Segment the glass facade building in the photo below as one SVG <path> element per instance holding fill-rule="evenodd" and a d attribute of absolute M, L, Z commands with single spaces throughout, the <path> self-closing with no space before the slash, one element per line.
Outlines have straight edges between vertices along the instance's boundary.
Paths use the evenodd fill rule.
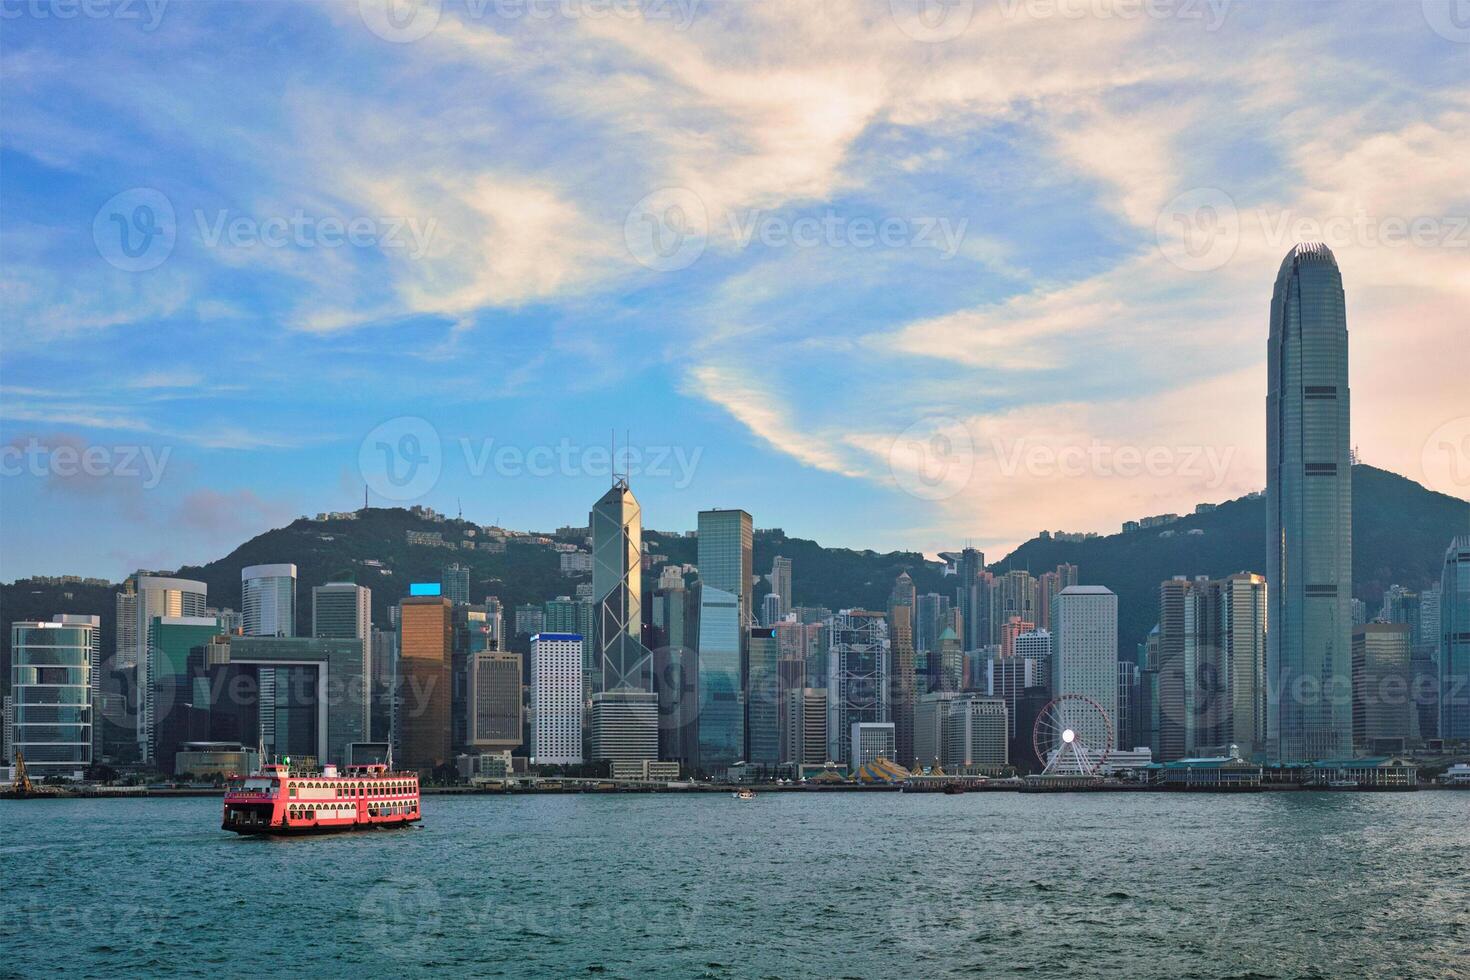
<path fill-rule="evenodd" d="M 11 725 L 7 740 L 7 764 L 14 765 L 16 752 L 23 753 L 28 769 L 35 775 L 79 775 L 93 762 L 93 693 L 94 659 L 100 625 L 89 622 L 20 622 L 11 625 Z"/>
<path fill-rule="evenodd" d="M 242 569 L 242 625 L 244 634 L 251 636 L 296 636 L 295 623 L 297 571 L 295 564 L 283 563 L 249 566 Z"/>
<path fill-rule="evenodd" d="M 594 505 L 588 517 L 593 544 L 593 590 L 596 626 L 595 658 L 588 680 L 589 693 L 606 690 L 629 690 L 653 692 L 653 662 L 651 653 L 642 642 L 642 567 L 641 509 L 625 480 L 620 479 Z"/>
<path fill-rule="evenodd" d="M 1352 547 L 1348 348 L 1343 285 L 1335 257 L 1325 244 L 1296 245 L 1281 263 L 1271 301 L 1268 349 L 1267 438 L 1268 545 L 1267 756 L 1283 762 L 1351 756 L 1351 551 Z"/>
<path fill-rule="evenodd" d="M 742 637 L 744 632 L 740 602 L 735 594 L 703 584 L 700 593 L 697 665 L 697 767 L 712 776 L 721 774 L 731 765 L 742 760 L 745 746 L 744 717 L 744 687 L 742 681 Z"/>
<path fill-rule="evenodd" d="M 1440 736 L 1447 739 L 1470 740 L 1470 535 L 1457 536 L 1446 551 L 1439 595 L 1438 631 L 1440 636 L 1439 647 Z"/>

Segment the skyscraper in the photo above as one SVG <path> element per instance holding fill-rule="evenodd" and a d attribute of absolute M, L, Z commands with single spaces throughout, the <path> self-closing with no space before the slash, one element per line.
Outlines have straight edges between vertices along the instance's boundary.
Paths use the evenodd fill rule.
<path fill-rule="evenodd" d="M 28 766 L 35 775 L 60 774 L 79 777 L 93 761 L 93 706 L 97 697 L 93 678 L 98 668 L 100 617 L 58 614 L 49 622 L 18 621 L 11 624 L 11 727 L 7 733 L 5 763 L 13 766 L 16 751 L 23 753 Z"/>
<path fill-rule="evenodd" d="M 779 597 L 780 611 L 776 619 L 783 617 L 793 609 L 792 576 L 793 567 L 791 559 L 779 555 L 774 557 L 769 579 L 773 594 Z"/>
<path fill-rule="evenodd" d="M 743 758 L 746 748 L 746 655 L 749 637 L 753 533 L 751 517 L 744 510 L 705 510 L 699 513 L 697 561 L 700 579 L 700 613 L 696 665 L 697 675 L 699 768 L 713 776 Z"/>
<path fill-rule="evenodd" d="M 424 772 L 451 761 L 451 711 L 452 603 L 443 596 L 427 595 L 404 597 L 400 603 L 399 623 L 400 707 L 397 733 L 403 766 Z"/>
<path fill-rule="evenodd" d="M 903 571 L 897 578 L 889 599 L 888 622 L 892 667 L 890 678 L 891 717 L 895 725 L 895 736 L 898 759 L 907 762 L 913 758 L 913 733 L 915 700 L 917 688 L 913 636 L 913 620 L 915 611 L 916 593 L 911 577 Z"/>
<path fill-rule="evenodd" d="M 830 758 L 837 762 L 849 762 L 850 736 L 853 726 L 862 723 L 891 723 L 890 696 L 891 651 L 886 621 L 881 613 L 855 609 L 841 611 L 833 619 L 829 635 L 828 664 L 828 730 Z"/>
<path fill-rule="evenodd" d="M 1411 630 L 1408 624 L 1376 622 L 1355 628 L 1353 635 L 1352 662 L 1352 702 L 1353 742 L 1355 749 L 1371 754 L 1403 752 L 1413 737 L 1413 720 L 1412 703 L 1403 694 L 1408 691 L 1411 649 Z"/>
<path fill-rule="evenodd" d="M 134 701 L 136 709 L 136 733 L 141 759 L 150 762 L 154 739 L 153 720 L 148 704 L 152 678 L 150 640 L 150 629 L 153 619 L 162 616 L 204 617 L 207 604 L 206 586 L 203 582 L 151 575 L 139 572 L 133 582 L 134 599 L 125 603 L 119 600 L 119 609 L 132 612 L 134 616 L 133 626 L 126 631 L 119 627 L 119 643 L 128 640 L 135 644 L 130 654 L 118 649 L 117 659 L 121 664 L 130 661 L 137 665 Z"/>
<path fill-rule="evenodd" d="M 533 732 L 531 742 L 531 760 L 538 764 L 578 764 L 582 762 L 583 683 L 582 678 L 582 639 L 581 635 L 541 633 L 531 638 Z"/>
<path fill-rule="evenodd" d="M 456 562 L 444 567 L 441 573 L 441 594 L 456 604 L 468 604 L 470 600 L 470 568 Z"/>
<path fill-rule="evenodd" d="M 1440 581 L 1439 628 L 1439 736 L 1446 739 L 1470 739 L 1470 535 L 1461 535 L 1454 539 L 1446 551 Z"/>
<path fill-rule="evenodd" d="M 1268 349 L 1267 435 L 1268 582 L 1268 755 L 1281 761 L 1347 757 L 1351 752 L 1351 524 L 1350 409 L 1348 383 L 1348 340 L 1341 275 L 1331 250 L 1321 242 L 1295 245 L 1282 262 L 1272 295 Z"/>
<path fill-rule="evenodd" d="M 781 685 L 778 671 L 779 647 L 775 629 L 771 627 L 751 627 L 748 638 L 748 662 L 746 696 L 746 741 L 745 760 L 752 765 L 774 767 L 779 763 L 781 741 L 780 718 Z"/>
<path fill-rule="evenodd" d="M 641 564 L 642 547 L 641 510 L 625 479 L 619 479 L 596 503 L 588 516 L 593 543 L 593 593 L 596 621 L 596 661 L 593 671 L 592 692 L 620 690 L 653 692 L 651 652 L 641 642 L 642 619 Z"/>
<path fill-rule="evenodd" d="M 1051 669 L 1053 696 L 1081 694 L 1095 701 L 1107 715 L 1114 734 L 1116 730 L 1117 704 L 1117 595 L 1105 587 L 1078 585 L 1063 589 L 1058 595 L 1054 614 L 1057 625 Z M 1102 744 L 1101 732 L 1089 732 L 1087 744 Z"/>
<path fill-rule="evenodd" d="M 372 659 L 371 589 L 350 582 L 332 582 L 312 588 L 312 636 L 318 638 L 347 638 L 359 640 L 362 648 L 362 676 L 370 685 L 374 673 Z M 364 699 L 363 733 L 372 731 L 371 719 L 372 698 L 368 697 Z"/>

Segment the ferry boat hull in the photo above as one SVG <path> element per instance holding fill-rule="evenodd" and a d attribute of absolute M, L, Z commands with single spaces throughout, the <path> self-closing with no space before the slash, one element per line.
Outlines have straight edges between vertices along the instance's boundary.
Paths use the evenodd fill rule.
<path fill-rule="evenodd" d="M 300 835 L 376 829 L 392 829 L 411 826 L 421 820 L 417 774 L 392 771 L 381 765 L 350 768 L 340 776 L 333 766 L 321 773 L 292 773 L 287 765 L 267 765 L 225 795 L 221 829 L 241 835 Z"/>

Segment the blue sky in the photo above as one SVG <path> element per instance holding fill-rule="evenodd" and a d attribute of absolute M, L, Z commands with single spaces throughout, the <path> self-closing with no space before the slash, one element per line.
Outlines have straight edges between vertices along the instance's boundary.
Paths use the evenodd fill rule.
<path fill-rule="evenodd" d="M 922 11 L 910 4 L 558 3 L 374 0 L 311 4 L 207 2 L 65 4 L 0 3 L 0 249 L 1 578 L 66 572 L 110 576 L 213 559 L 250 535 L 305 513 L 401 500 L 523 529 L 578 523 L 605 486 L 610 429 L 642 455 L 632 481 L 652 528 L 691 528 L 699 508 L 742 505 L 763 525 L 842 546 L 939 550 L 969 539 L 997 555 L 1042 528 L 1113 531 L 1121 520 L 1236 496 L 1263 484 L 1266 309 L 1277 263 L 1299 237 L 1326 239 L 1344 268 L 1353 351 L 1354 438 L 1364 458 L 1463 497 L 1470 491 L 1470 230 L 1470 32 L 1449 3 L 1264 4 L 1107 0 L 957 0 Z M 407 498 L 377 461 L 422 462 Z"/>

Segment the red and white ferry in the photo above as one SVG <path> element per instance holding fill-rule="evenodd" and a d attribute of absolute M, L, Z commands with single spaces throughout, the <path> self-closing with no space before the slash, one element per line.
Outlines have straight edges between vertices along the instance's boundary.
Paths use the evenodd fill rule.
<path fill-rule="evenodd" d="M 224 798 L 222 829 L 242 834 L 282 834 L 313 833 L 408 826 L 421 819 L 418 777 L 416 773 L 390 771 L 389 765 L 377 764 L 348 767 L 341 773 L 331 764 L 319 772 L 292 773 L 288 758 L 281 763 L 267 764 L 228 791 Z"/>

